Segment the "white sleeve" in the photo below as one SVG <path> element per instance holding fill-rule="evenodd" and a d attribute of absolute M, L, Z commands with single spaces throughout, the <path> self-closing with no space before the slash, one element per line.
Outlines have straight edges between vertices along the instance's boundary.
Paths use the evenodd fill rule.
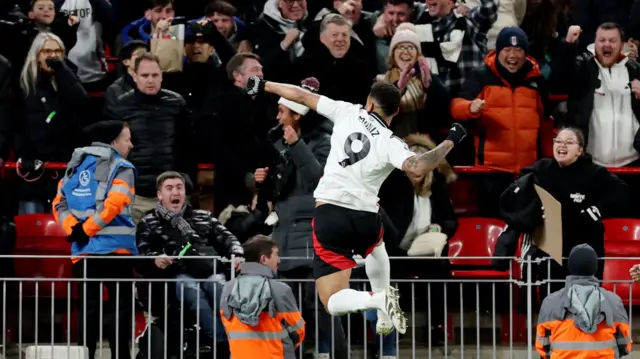
<path fill-rule="evenodd" d="M 405 160 L 415 155 L 415 153 L 409 150 L 408 145 L 398 137 L 392 135 L 388 142 L 388 150 L 387 148 L 388 156 L 388 160 L 394 167 L 398 169 L 402 169 L 402 166 Z"/>
<path fill-rule="evenodd" d="M 320 96 L 317 105 L 316 112 L 334 122 L 338 121 L 341 118 L 349 116 L 350 113 L 354 112 L 359 113 L 361 107 L 347 102 L 339 101 L 335 101 L 329 98 L 324 96 Z"/>

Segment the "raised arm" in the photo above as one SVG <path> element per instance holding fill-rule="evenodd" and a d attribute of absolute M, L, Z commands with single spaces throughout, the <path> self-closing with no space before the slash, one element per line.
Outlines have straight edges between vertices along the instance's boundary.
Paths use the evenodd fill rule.
<path fill-rule="evenodd" d="M 252 96 L 254 96 L 264 91 L 274 94 L 294 102 L 304 105 L 312 110 L 317 111 L 317 106 L 320 96 L 297 86 L 268 81 L 264 81 L 258 77 L 254 76 L 249 79 L 247 86 L 247 93 Z"/>
<path fill-rule="evenodd" d="M 454 123 L 451 128 L 448 137 L 434 149 L 425 153 L 418 155 L 414 154 L 407 157 L 406 154 L 399 168 L 409 176 L 419 178 L 433 170 L 443 161 L 454 146 L 462 141 L 466 136 L 466 131 L 460 124 Z M 394 156 L 397 158 L 391 162 L 393 163 L 398 163 L 399 156 Z"/>
<path fill-rule="evenodd" d="M 420 155 L 415 155 L 408 158 L 402 163 L 402 170 L 406 173 L 414 177 L 419 177 L 435 169 L 444 160 L 455 144 L 452 140 L 445 140 L 432 150 Z"/>

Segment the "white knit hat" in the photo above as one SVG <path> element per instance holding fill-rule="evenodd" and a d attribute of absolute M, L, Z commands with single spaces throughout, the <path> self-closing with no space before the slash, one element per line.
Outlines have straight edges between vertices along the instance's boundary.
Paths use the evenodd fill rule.
<path fill-rule="evenodd" d="M 407 42 L 412 44 L 420 51 L 421 48 L 419 39 L 417 33 L 416 35 L 415 26 L 411 23 L 401 23 L 396 29 L 396 31 L 392 38 L 390 45 L 390 52 L 393 52 L 395 48 L 398 44 Z"/>
<path fill-rule="evenodd" d="M 289 100 L 282 97 L 281 97 L 278 102 L 280 104 L 288 108 L 292 111 L 303 116 L 307 114 L 309 110 L 309 108 L 303 105 Z"/>

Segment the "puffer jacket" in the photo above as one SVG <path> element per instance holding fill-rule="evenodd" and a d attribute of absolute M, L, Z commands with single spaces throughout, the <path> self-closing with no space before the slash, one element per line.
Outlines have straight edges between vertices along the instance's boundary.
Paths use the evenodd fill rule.
<path fill-rule="evenodd" d="M 485 66 L 474 70 L 465 82 L 459 98 L 452 99 L 451 108 L 452 116 L 458 120 L 477 120 L 475 127 L 477 131 L 474 141 L 476 149 L 476 165 L 485 166 L 512 173 L 517 173 L 523 168 L 532 164 L 538 159 L 539 145 L 538 133 L 544 115 L 545 81 L 534 59 L 529 57 L 522 71 L 529 70 L 521 81 L 511 84 L 499 73 L 496 54 L 493 50 L 485 59 Z M 477 98 L 485 100 L 485 108 L 475 115 L 470 112 L 470 103 Z"/>
<path fill-rule="evenodd" d="M 138 171 L 136 194 L 145 197 L 156 197 L 156 177 L 163 172 L 170 170 L 182 172 L 194 178 L 197 167 L 190 145 L 193 136 L 189 113 L 185 100 L 177 93 L 163 89 L 157 94 L 152 96 L 146 95 L 135 89 L 119 97 L 117 106 L 106 109 L 105 118 L 128 122 L 131 131 L 134 146 L 128 158 L 134 165 Z"/>
<path fill-rule="evenodd" d="M 229 256 L 233 254 L 243 256 L 243 250 L 237 238 L 222 225 L 210 212 L 193 208 L 187 204 L 183 217 L 196 233 L 187 239 L 182 234 L 178 228 L 172 226 L 169 222 L 158 215 L 155 210 L 149 211 L 141 220 L 137 227 L 136 237 L 139 254 L 143 256 L 176 255 L 187 240 L 194 246 L 211 246 L 220 256 Z"/>
<path fill-rule="evenodd" d="M 118 100 L 121 96 L 135 88 L 135 83 L 133 79 L 129 74 L 125 72 L 122 76 L 115 81 L 108 87 L 104 97 L 105 105 L 104 103 L 105 112 L 107 108 L 112 108 L 117 106 Z"/>
<path fill-rule="evenodd" d="M 278 218 L 272 236 L 278 245 L 280 256 L 284 257 L 311 258 L 313 255 L 311 222 L 315 207 L 313 192 L 323 174 L 324 167 L 331 147 L 331 138 L 332 128 L 330 122 L 314 113 L 310 113 L 300 120 L 308 123 L 315 120 L 315 126 L 308 129 L 303 128 L 301 132 L 301 138 L 294 146 L 289 146 L 284 143 L 282 125 L 277 126 L 269 134 L 273 146 L 279 154 L 276 167 L 271 171 L 272 175 L 266 186 L 272 191 L 275 208 Z M 279 271 L 287 271 L 303 266 L 310 266 L 311 260 L 283 260 L 279 266 Z"/>

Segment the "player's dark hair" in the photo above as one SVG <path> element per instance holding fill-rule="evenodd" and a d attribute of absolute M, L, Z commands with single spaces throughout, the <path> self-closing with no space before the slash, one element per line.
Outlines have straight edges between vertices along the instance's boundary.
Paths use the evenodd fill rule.
<path fill-rule="evenodd" d="M 402 95 L 399 89 L 395 85 L 385 82 L 376 82 L 371 88 L 369 96 L 374 103 L 382 110 L 384 116 L 392 116 L 399 108 Z"/>
<path fill-rule="evenodd" d="M 273 248 L 278 247 L 275 241 L 269 237 L 264 235 L 256 235 L 247 241 L 243 244 L 244 256 L 246 262 L 259 262 L 262 255 L 264 255 L 268 258 L 270 258 L 273 252 Z"/>

